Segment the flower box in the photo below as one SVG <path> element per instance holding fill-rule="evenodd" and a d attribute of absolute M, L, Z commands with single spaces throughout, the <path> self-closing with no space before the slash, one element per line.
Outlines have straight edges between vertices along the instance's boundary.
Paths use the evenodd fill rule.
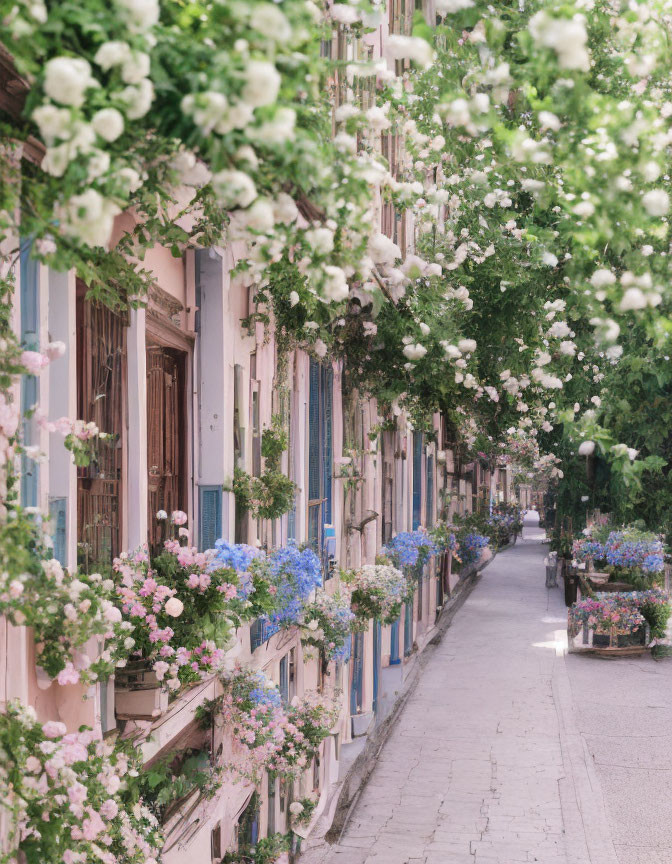
<path fill-rule="evenodd" d="M 148 662 L 144 661 L 136 661 L 117 671 L 115 685 L 115 712 L 118 719 L 127 720 L 135 719 L 152 720 L 162 715 L 169 708 L 169 694 L 162 686 Z"/>

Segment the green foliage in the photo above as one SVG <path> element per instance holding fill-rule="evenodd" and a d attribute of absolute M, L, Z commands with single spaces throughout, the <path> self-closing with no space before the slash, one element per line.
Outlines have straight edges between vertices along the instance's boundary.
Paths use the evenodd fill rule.
<path fill-rule="evenodd" d="M 282 422 L 282 418 L 275 415 L 270 426 L 262 432 L 261 452 L 265 462 L 261 476 L 256 477 L 239 468 L 235 468 L 232 489 L 236 498 L 237 507 L 240 513 L 249 513 L 256 519 L 277 519 L 293 508 L 296 484 L 281 471 L 281 458 L 288 445 L 288 434 Z"/>
<path fill-rule="evenodd" d="M 212 797 L 219 786 L 221 770 L 212 765 L 209 751 L 190 748 L 180 752 L 173 752 L 155 762 L 140 775 L 140 790 L 145 803 L 152 811 L 160 822 L 165 821 L 175 806 L 187 795 L 197 788 L 204 797 Z"/>
<path fill-rule="evenodd" d="M 258 840 L 254 846 L 245 848 L 236 852 L 227 852 L 222 860 L 222 864 L 273 864 L 281 854 L 289 850 L 291 845 L 291 834 L 276 833 L 268 837 Z"/>

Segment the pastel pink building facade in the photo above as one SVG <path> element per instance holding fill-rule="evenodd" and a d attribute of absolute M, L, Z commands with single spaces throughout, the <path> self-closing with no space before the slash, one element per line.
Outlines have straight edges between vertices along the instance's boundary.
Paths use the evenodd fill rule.
<path fill-rule="evenodd" d="M 41 374 L 33 400 L 50 421 L 66 415 L 96 422 L 112 439 L 92 469 L 76 467 L 60 436 L 33 422 L 27 432 L 46 458 L 25 469 L 24 503 L 50 514 L 55 557 L 68 569 L 110 563 L 115 554 L 157 541 L 156 511 L 180 509 L 187 513 L 191 542 L 205 550 L 221 538 L 271 549 L 293 541 L 311 546 L 322 561 L 325 590 L 332 593 L 339 587 L 339 569 L 370 564 L 393 535 L 472 510 L 482 493 L 507 499 L 512 484 L 503 469 L 491 476 L 478 465 L 458 465 L 443 417 L 434 416 L 432 437 L 414 431 L 402 412 L 392 430 L 373 399 L 345 389 L 343 364 L 280 345 L 272 327 L 240 325 L 254 309 L 254 290 L 232 272 L 245 251 L 235 247 L 185 250 L 177 259 L 168 248 L 154 247 L 143 262 L 158 282 L 145 307 L 119 314 L 91 307 L 73 273 L 59 273 L 23 258 L 17 264 L 16 328 L 22 339 L 40 347 L 57 340 L 66 344 L 66 353 Z M 224 783 L 210 799 L 193 792 L 169 815 L 163 859 L 167 864 L 216 862 L 245 839 L 288 830 L 290 801 L 308 795 L 318 801 L 310 823 L 299 830 L 308 845 L 313 827 L 327 824 L 358 739 L 370 733 L 434 632 L 440 611 L 458 581 L 448 558 L 431 563 L 397 623 L 386 627 L 372 621 L 366 633 L 353 634 L 349 661 L 322 665 L 302 644 L 298 628 L 266 636 L 256 624 L 240 627 L 229 657 L 249 668 L 264 671 L 291 698 L 313 690 L 340 698 L 340 718 L 293 789 L 269 774 L 258 789 L 248 782 Z M 80 685 L 57 685 L 39 674 L 33 634 L 0 618 L 0 708 L 14 698 L 33 706 L 40 720 L 61 720 L 71 731 L 86 723 L 106 736 L 131 736 L 140 743 L 146 766 L 185 744 L 236 759 L 235 739 L 226 727 L 204 731 L 197 722 L 197 708 L 222 691 L 216 676 L 180 693 L 171 701 L 158 689 L 123 672 L 85 692 Z M 289 443 L 281 468 L 297 486 L 293 509 L 276 520 L 260 520 L 241 513 L 231 489 L 237 467 L 257 477 L 264 468 L 260 437 L 279 414 L 288 429 Z M 343 45 L 346 60 L 381 58 L 389 27 L 406 27 L 414 11 L 411 4 L 394 3 L 375 32 Z M 374 219 L 406 252 L 414 246 L 410 214 L 389 212 L 391 205 L 378 202 Z M 130 213 L 117 218 L 119 236 L 133 224 Z M 393 144 L 381 137 L 376 146 L 388 156 Z M 403 154 L 395 154 L 397 171 L 403 172 Z"/>

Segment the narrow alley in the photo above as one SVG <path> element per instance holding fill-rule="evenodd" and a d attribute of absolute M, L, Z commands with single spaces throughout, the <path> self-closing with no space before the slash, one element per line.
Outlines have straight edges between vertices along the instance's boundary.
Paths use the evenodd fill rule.
<path fill-rule="evenodd" d="M 669 864 L 672 860 L 672 797 L 669 792 L 672 766 L 672 663 L 644 658 L 613 662 L 566 654 L 566 611 L 560 589 L 545 589 L 543 558 L 547 551 L 536 528 L 527 527 L 524 540 L 495 558 L 449 628 L 394 729 L 337 845 L 310 853 L 310 864 L 512 864 L 519 861 L 546 864 Z"/>

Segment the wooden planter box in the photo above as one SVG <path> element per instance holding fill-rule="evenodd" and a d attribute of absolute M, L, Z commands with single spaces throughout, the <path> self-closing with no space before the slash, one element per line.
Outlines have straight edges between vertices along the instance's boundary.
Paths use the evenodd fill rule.
<path fill-rule="evenodd" d="M 607 632 L 599 632 L 585 626 L 575 636 L 569 635 L 569 644 L 571 653 L 586 653 L 611 658 L 640 655 L 649 650 L 650 636 L 649 624 L 632 633 L 620 631 L 615 625 Z"/>
<path fill-rule="evenodd" d="M 115 712 L 118 719 L 127 720 L 152 720 L 162 715 L 169 708 L 169 693 L 165 691 L 146 661 L 133 661 L 122 669 L 117 669 L 115 684 Z"/>

